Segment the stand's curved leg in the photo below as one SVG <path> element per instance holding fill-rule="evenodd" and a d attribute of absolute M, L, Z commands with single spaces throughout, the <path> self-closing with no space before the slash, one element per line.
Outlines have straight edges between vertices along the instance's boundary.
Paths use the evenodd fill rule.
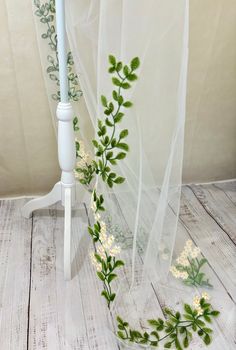
<path fill-rule="evenodd" d="M 71 212 L 72 192 L 72 188 L 70 187 L 65 187 L 64 192 L 64 196 L 65 200 L 64 205 L 65 209 L 64 226 L 64 277 L 67 281 L 71 280 Z"/>
<path fill-rule="evenodd" d="M 25 204 L 21 210 L 22 215 L 26 218 L 30 218 L 31 215 L 34 210 L 43 208 L 51 205 L 61 200 L 61 182 L 58 182 L 48 194 L 42 197 L 34 199 Z"/>

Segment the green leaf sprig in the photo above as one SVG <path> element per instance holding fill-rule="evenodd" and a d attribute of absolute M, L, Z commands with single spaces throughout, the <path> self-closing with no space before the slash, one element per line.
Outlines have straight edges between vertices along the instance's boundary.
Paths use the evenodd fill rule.
<path fill-rule="evenodd" d="M 138 78 L 135 72 L 139 67 L 140 62 L 138 57 L 133 58 L 129 66 L 124 64 L 116 59 L 113 55 L 109 55 L 109 60 L 110 66 L 108 71 L 112 76 L 112 83 L 117 88 L 112 91 L 112 100 L 110 101 L 103 94 L 101 97 L 101 102 L 104 108 L 105 120 L 98 119 L 98 126 L 97 139 L 93 140 L 93 144 L 96 149 L 96 154 L 98 161 L 96 164 L 96 173 L 101 175 L 103 181 L 107 183 L 109 187 L 113 187 L 114 184 L 121 184 L 126 180 L 111 170 L 110 165 L 116 165 L 118 161 L 125 158 L 129 150 L 129 146 L 124 140 L 128 135 L 128 130 L 126 129 L 121 130 L 117 136 L 116 132 L 117 124 L 121 122 L 124 116 L 124 109 L 132 107 L 132 102 L 124 99 L 123 91 L 131 88 L 133 82 Z"/>
<path fill-rule="evenodd" d="M 207 263 L 207 259 L 204 258 L 200 259 L 196 258 L 194 259 L 189 259 L 189 264 L 191 264 L 187 267 L 185 267 L 179 264 L 176 265 L 176 268 L 180 271 L 186 271 L 188 274 L 188 278 L 183 282 L 187 285 L 192 286 L 190 285 L 197 286 L 202 286 L 211 288 L 214 287 L 210 283 L 208 277 L 207 279 L 205 273 L 201 271 L 203 265 Z"/>
<path fill-rule="evenodd" d="M 166 319 L 164 320 L 160 318 L 156 319 L 148 320 L 149 325 L 152 329 L 148 332 L 142 332 L 132 329 L 127 322 L 118 317 L 117 318 L 118 327 L 117 336 L 124 341 L 139 344 L 148 345 L 155 348 L 159 346 L 160 342 L 164 342 L 164 348 L 168 349 L 173 348 L 180 350 L 184 348 L 188 348 L 191 342 L 193 333 L 196 333 L 203 341 L 207 345 L 211 344 L 212 339 L 211 337 L 212 329 L 207 326 L 207 323 L 211 323 L 213 318 L 219 316 L 219 311 L 213 310 L 212 306 L 203 298 L 201 298 L 200 303 L 202 314 L 198 314 L 197 310 L 194 310 L 190 305 L 186 304 L 184 306 L 185 313 L 175 312 L 167 308 L 165 310 Z"/>
<path fill-rule="evenodd" d="M 202 267 L 207 263 L 207 259 L 203 258 L 198 258 L 201 252 L 199 248 L 193 246 L 193 242 L 191 240 L 187 240 L 185 244 L 184 248 L 180 255 L 176 260 L 177 264 L 171 266 L 170 270 L 174 277 L 182 279 L 184 284 L 191 286 L 202 286 L 206 287 L 211 288 L 212 286 L 209 281 L 205 274 L 202 270 Z"/>
<path fill-rule="evenodd" d="M 121 260 L 116 260 L 116 258 L 112 256 L 107 254 L 107 251 L 105 259 L 100 256 L 99 254 L 95 254 L 95 259 L 96 257 L 97 261 L 101 266 L 101 271 L 97 271 L 97 274 L 99 278 L 103 283 L 104 285 L 104 289 L 100 295 L 104 296 L 107 301 L 108 308 L 110 308 L 111 301 L 112 303 L 116 297 L 116 293 L 113 292 L 111 286 L 111 282 L 115 279 L 117 278 L 117 274 L 113 272 L 118 268 L 124 266 L 124 262 Z"/>
<path fill-rule="evenodd" d="M 103 95 L 101 97 L 101 102 L 104 109 L 104 122 L 102 119 L 98 119 L 98 124 L 97 139 L 91 140 L 96 151 L 95 154 L 97 158 L 91 164 L 87 164 L 85 167 L 75 169 L 79 173 L 84 175 L 79 181 L 89 188 L 92 180 L 93 180 L 96 173 L 101 176 L 103 181 L 107 183 L 109 187 L 113 187 L 114 184 L 122 184 L 125 180 L 125 178 L 116 174 L 110 167 L 117 164 L 117 162 L 125 158 L 129 150 L 129 146 L 125 140 L 129 133 L 127 129 L 123 129 L 117 133 L 117 124 L 122 122 L 123 117 L 125 116 L 124 109 L 132 107 L 132 102 L 124 99 L 123 91 L 131 88 L 134 81 L 138 79 L 138 77 L 135 72 L 140 67 L 140 61 L 138 57 L 133 58 L 130 63 L 130 65 L 125 65 L 120 61 L 118 61 L 113 55 L 109 55 L 109 62 L 110 66 L 108 70 L 112 77 L 112 82 L 116 89 L 113 89 L 112 94 L 112 100 L 108 102 L 108 98 Z"/>
<path fill-rule="evenodd" d="M 117 273 L 116 275 L 115 270 L 125 265 L 122 260 L 115 259 L 117 258 L 109 252 L 109 245 L 106 241 L 107 236 L 105 231 L 102 235 L 102 229 L 106 231 L 106 227 L 105 223 L 101 221 L 100 215 L 96 215 L 100 212 L 105 212 L 104 203 L 104 199 L 102 195 L 97 194 L 96 190 L 94 190 L 93 195 L 93 204 L 92 208 L 96 219 L 93 227 L 89 226 L 88 231 L 92 238 L 95 245 L 95 252 L 94 257 L 96 260 L 97 271 L 97 275 L 104 285 L 104 289 L 101 294 L 106 299 L 109 309 L 111 303 L 115 300 L 116 294 L 112 291 L 111 284 L 112 281 L 117 278 Z M 99 249 L 97 245 L 101 245 L 99 246 L 103 249 Z M 102 254 L 99 254 L 99 251 L 102 251 Z M 108 236 L 111 237 L 111 235 Z"/>

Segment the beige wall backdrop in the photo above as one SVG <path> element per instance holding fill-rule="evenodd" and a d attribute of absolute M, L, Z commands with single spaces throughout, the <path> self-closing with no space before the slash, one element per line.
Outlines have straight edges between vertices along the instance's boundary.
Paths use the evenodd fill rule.
<path fill-rule="evenodd" d="M 204 182 L 235 178 L 236 174 L 236 0 L 190 0 L 190 47 L 187 110 L 186 130 L 185 134 L 184 177 L 184 182 Z"/>
<path fill-rule="evenodd" d="M 31 0 L 0 0 L 0 36 L 1 40 L 0 51 L 0 197 L 27 194 L 38 194 L 48 191 L 59 178 L 59 170 L 57 162 L 56 139 L 43 78 L 32 10 Z M 235 41 L 236 33 L 236 0 L 190 0 L 190 55 L 188 84 L 187 113 L 183 178 L 185 182 L 204 182 L 236 178 L 236 45 Z"/>
<path fill-rule="evenodd" d="M 47 190 L 57 180 L 59 173 L 57 164 L 56 141 L 42 74 L 40 60 L 34 26 L 32 11 L 31 0 L 0 0 L 0 38 L 1 42 L 0 49 L 0 196 L 9 196 L 21 194 L 41 193 Z"/>

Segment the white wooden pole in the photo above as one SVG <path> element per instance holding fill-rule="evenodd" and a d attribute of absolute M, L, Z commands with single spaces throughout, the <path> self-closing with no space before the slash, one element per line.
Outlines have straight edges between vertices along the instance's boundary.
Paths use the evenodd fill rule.
<path fill-rule="evenodd" d="M 73 171 L 75 164 L 76 158 L 75 143 L 74 139 L 73 122 L 73 112 L 71 104 L 68 101 L 68 88 L 67 65 L 67 52 L 66 45 L 65 22 L 65 4 L 64 0 L 56 0 L 56 13 L 57 35 L 57 39 L 58 41 L 57 46 L 58 50 L 59 70 L 60 88 L 60 92 L 61 100 L 57 107 L 58 129 L 58 149 L 59 163 L 62 170 L 62 175 L 61 180 L 63 184 L 71 186 L 75 184 L 75 180 Z"/>
<path fill-rule="evenodd" d="M 44 196 L 30 201 L 22 208 L 22 215 L 27 218 L 29 218 L 34 210 L 48 206 L 60 201 L 61 201 L 65 208 L 64 233 L 64 275 L 66 280 L 71 280 L 71 207 L 75 204 L 76 190 L 74 170 L 76 159 L 75 141 L 74 137 L 73 122 L 73 109 L 68 97 L 68 86 L 67 63 L 66 33 L 65 28 L 65 4 L 64 0 L 56 0 L 56 16 L 58 48 L 59 71 L 60 87 L 60 101 L 57 108 L 58 128 L 58 156 L 60 167 L 62 171 L 61 176 L 61 180 L 54 187 L 51 192 Z"/>
<path fill-rule="evenodd" d="M 67 280 L 71 279 L 71 207 L 75 201 L 75 181 L 74 170 L 76 159 L 76 155 L 73 125 L 73 110 L 68 98 L 68 84 L 67 61 L 66 36 L 65 25 L 65 4 L 64 0 L 56 0 L 56 14 L 58 58 L 59 62 L 60 95 L 60 101 L 57 108 L 58 128 L 58 154 L 59 162 L 62 172 L 61 178 L 62 190 L 62 203 L 65 208 L 64 235 L 64 273 Z"/>
<path fill-rule="evenodd" d="M 63 0 L 56 0 L 56 16 L 57 38 L 57 42 L 58 40 L 57 47 L 58 52 L 59 68 L 60 91 L 60 100 L 63 104 L 68 102 L 68 89 L 67 66 L 67 52 L 66 43 L 65 20 L 65 1 Z"/>

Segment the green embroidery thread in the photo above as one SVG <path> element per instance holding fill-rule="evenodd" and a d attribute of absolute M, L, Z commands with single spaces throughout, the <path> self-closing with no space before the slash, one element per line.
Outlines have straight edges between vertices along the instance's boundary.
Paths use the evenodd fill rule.
<path fill-rule="evenodd" d="M 59 71 L 59 66 L 57 48 L 57 36 L 55 26 L 55 0 L 51 0 L 43 2 L 40 0 L 34 0 L 34 4 L 36 8 L 35 14 L 39 19 L 41 23 L 45 25 L 45 31 L 41 34 L 42 39 L 47 40 L 52 54 L 47 55 L 47 60 L 49 64 L 46 71 L 50 79 L 55 82 L 56 86 L 59 86 L 59 79 L 58 75 Z M 73 71 L 74 61 L 70 50 L 67 54 L 68 80 L 68 96 L 70 101 L 79 101 L 79 99 L 82 95 L 82 92 L 79 88 L 79 84 L 78 77 Z M 52 98 L 57 101 L 60 101 L 60 91 L 58 88 L 57 92 L 52 95 Z"/>

